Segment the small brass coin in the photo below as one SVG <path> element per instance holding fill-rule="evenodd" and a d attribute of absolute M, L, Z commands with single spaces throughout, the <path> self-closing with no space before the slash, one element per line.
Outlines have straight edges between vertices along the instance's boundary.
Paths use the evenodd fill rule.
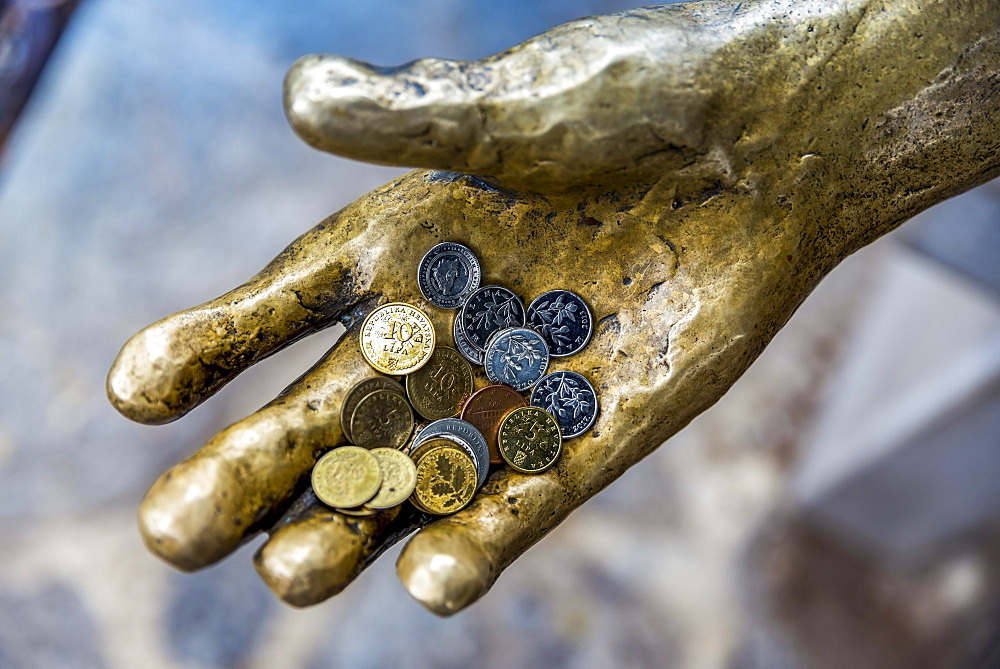
<path fill-rule="evenodd" d="M 432 445 L 424 452 L 417 464 L 417 481 L 412 497 L 417 507 L 429 513 L 443 515 L 454 513 L 465 507 L 472 499 L 476 490 L 477 474 L 474 462 L 468 454 L 453 445 L 446 439 L 434 439 L 427 443 Z"/>
<path fill-rule="evenodd" d="M 432 420 L 447 418 L 457 415 L 463 402 L 474 391 L 474 378 L 472 368 L 462 355 L 453 348 L 438 346 L 427 363 L 417 371 L 407 376 L 405 381 L 407 395 L 414 409 L 423 417 Z"/>
<path fill-rule="evenodd" d="M 313 489 L 320 501 L 334 508 L 351 508 L 360 506 L 372 498 L 379 490 L 382 478 L 378 461 L 368 450 L 355 446 L 346 446 L 332 450 L 319 459 L 312 471 L 311 480 Z"/>
<path fill-rule="evenodd" d="M 377 376 L 364 379 L 356 384 L 348 391 L 341 408 L 341 428 L 348 441 L 353 442 L 353 437 L 350 431 L 352 418 L 357 405 L 365 396 L 377 390 L 390 390 L 404 396 L 404 389 L 399 383 L 392 379 L 384 376 Z"/>
<path fill-rule="evenodd" d="M 368 508 L 366 504 L 365 506 L 358 507 L 356 508 L 337 508 L 336 511 L 345 515 L 359 517 L 364 517 L 371 516 L 378 513 L 379 509 Z"/>
<path fill-rule="evenodd" d="M 439 443 L 433 443 L 441 440 L 442 439 L 449 442 L 449 444 L 457 448 L 457 444 L 451 442 L 451 440 L 442 437 L 440 438 L 428 439 L 421 442 L 418 437 L 412 444 L 410 448 L 409 455 L 414 462 L 418 463 L 422 456 L 428 452 L 431 448 L 442 445 Z"/>
<path fill-rule="evenodd" d="M 382 482 L 379 491 L 372 499 L 365 503 L 365 508 L 374 510 L 391 508 L 404 502 L 413 492 L 416 482 L 416 467 L 414 461 L 407 455 L 401 451 L 387 448 L 377 448 L 370 451 L 378 460 L 382 474 Z"/>
<path fill-rule="evenodd" d="M 361 326 L 360 343 L 363 356 L 376 369 L 384 374 L 399 375 L 409 374 L 421 368 L 430 358 L 435 346 L 435 331 L 429 317 L 419 309 L 406 303 L 390 303 L 377 308 L 369 314 Z"/>
<path fill-rule="evenodd" d="M 551 467 L 559 457 L 561 451 L 562 439 L 558 422 L 551 414 L 541 408 L 529 406 L 515 409 L 506 415 L 499 426 L 498 443 L 500 452 L 506 462 L 517 471 L 530 474 L 539 473 Z"/>
<path fill-rule="evenodd" d="M 380 447 L 399 448 L 405 444 L 413 429 L 414 423 L 413 413 L 406 399 L 397 393 L 389 390 L 377 390 L 362 398 L 355 409 L 351 424 L 351 434 L 356 445 L 369 449 Z"/>

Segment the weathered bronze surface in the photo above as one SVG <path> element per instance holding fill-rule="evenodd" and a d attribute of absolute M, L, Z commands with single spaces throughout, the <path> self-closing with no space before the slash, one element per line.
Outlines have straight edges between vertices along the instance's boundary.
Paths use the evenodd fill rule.
<path fill-rule="evenodd" d="M 286 79 L 286 108 L 293 127 L 312 145 L 359 159 L 451 171 L 415 171 L 363 197 L 297 239 L 255 278 L 219 299 L 166 318 L 137 334 L 124 346 L 108 377 L 108 397 L 124 415 L 157 424 L 181 417 L 249 365 L 303 336 L 339 320 L 349 328 L 341 343 L 277 400 L 227 429 L 155 482 L 139 510 L 143 537 L 154 552 L 181 569 L 198 569 L 219 560 L 282 513 L 322 450 L 344 442 L 337 415 L 347 389 L 371 371 L 358 353 L 357 324 L 375 305 L 399 300 L 423 305 L 412 271 L 423 252 L 444 239 L 466 244 L 482 259 L 484 284 L 506 284 L 528 300 L 556 285 L 586 293 L 596 321 L 593 341 L 571 362 L 598 390 L 602 411 L 592 431 L 567 443 L 558 464 L 540 476 L 496 471 L 468 508 L 428 525 L 409 542 L 396 567 L 412 596 L 440 615 L 455 613 L 486 593 L 502 570 L 576 508 L 719 399 L 765 347 L 819 280 L 845 257 L 916 213 L 1000 174 L 1000 7 L 995 0 L 745 0 L 649 8 L 568 23 L 492 58 L 466 64 L 426 59 L 398 69 L 378 69 L 350 59 L 314 56 L 299 60 Z M 356 520 L 306 504 L 288 512 L 254 560 L 263 578 L 286 602 L 313 604 L 339 591 L 380 551 L 429 517 L 392 510 Z M 449 322 L 428 308 L 440 333 Z"/>

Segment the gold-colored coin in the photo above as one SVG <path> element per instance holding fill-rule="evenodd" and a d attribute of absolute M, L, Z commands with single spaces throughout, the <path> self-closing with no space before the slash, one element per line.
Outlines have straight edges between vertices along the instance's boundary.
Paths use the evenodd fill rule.
<path fill-rule="evenodd" d="M 406 454 L 398 450 L 387 448 L 377 448 L 370 451 L 377 459 L 382 473 L 382 481 L 381 486 L 377 494 L 365 504 L 364 508 L 374 510 L 391 508 L 402 503 L 410 496 L 414 489 L 416 481 L 416 467 L 414 461 Z"/>
<path fill-rule="evenodd" d="M 430 438 L 425 438 L 421 441 L 422 432 L 413 439 L 409 448 L 409 455 L 415 463 L 419 463 L 420 459 L 433 447 L 441 446 L 443 442 L 449 445 L 464 451 L 466 450 L 458 443 L 447 436 L 441 435 Z"/>
<path fill-rule="evenodd" d="M 311 477 L 312 487 L 319 500 L 333 508 L 351 508 L 360 506 L 372 498 L 380 488 L 382 476 L 378 461 L 368 450 L 355 446 L 345 446 L 333 450 L 324 455 L 314 466 Z"/>
<path fill-rule="evenodd" d="M 350 508 L 337 508 L 336 511 L 345 515 L 359 517 L 365 517 L 373 515 L 378 512 L 378 509 L 370 509 L 366 506 L 360 506 L 362 507 Z"/>
<path fill-rule="evenodd" d="M 392 379 L 384 376 L 377 376 L 364 379 L 356 384 L 348 391 L 341 408 L 341 428 L 348 441 L 353 442 L 353 437 L 350 430 L 354 412 L 360 400 L 369 394 L 377 390 L 390 390 L 404 396 L 404 389 L 399 383 Z"/>
<path fill-rule="evenodd" d="M 560 429 L 557 421 L 550 413 L 540 408 L 529 406 L 515 409 L 505 416 L 499 427 L 498 444 L 501 455 L 510 466 L 519 472 L 532 474 L 542 472 L 554 464 L 561 452 L 562 440 Z"/>
<path fill-rule="evenodd" d="M 360 339 L 361 350 L 366 360 L 377 370 L 387 374 L 400 375 L 409 374 L 419 369 L 429 361 L 435 345 L 435 331 L 430 319 L 423 311 L 404 303 L 391 303 L 382 306 L 371 312 L 362 324 Z"/>
<path fill-rule="evenodd" d="M 457 415 L 464 401 L 474 390 L 474 380 L 473 371 L 469 363 L 454 349 L 438 345 L 430 359 L 422 368 L 406 377 L 405 384 L 407 395 L 414 409 L 422 416 L 430 420 L 444 419 Z"/>
<path fill-rule="evenodd" d="M 362 398 L 355 409 L 351 424 L 351 434 L 356 445 L 370 449 L 379 447 L 400 448 L 405 444 L 413 429 L 414 423 L 413 413 L 406 399 L 397 393 L 389 390 L 378 390 Z"/>
<path fill-rule="evenodd" d="M 446 439 L 434 439 L 429 442 L 433 445 L 426 450 L 416 465 L 417 473 L 416 485 L 412 497 L 419 508 L 435 515 L 447 515 L 458 511 L 466 506 L 472 499 L 476 491 L 477 473 L 474 462 L 470 456 Z"/>

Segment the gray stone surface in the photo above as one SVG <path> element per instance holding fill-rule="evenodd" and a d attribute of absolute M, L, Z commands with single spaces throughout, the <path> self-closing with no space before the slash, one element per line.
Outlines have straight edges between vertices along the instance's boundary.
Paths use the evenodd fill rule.
<path fill-rule="evenodd" d="M 900 237 L 919 251 L 942 262 L 954 271 L 975 281 L 992 292 L 995 298 L 1000 300 L 1000 264 L 997 260 L 997 250 L 1000 246 L 1000 185 L 994 182 L 979 189 L 958 200 L 949 201 L 917 216 L 901 231 Z"/>
<path fill-rule="evenodd" d="M 262 632 L 278 604 L 247 563 L 253 551 L 243 549 L 219 564 L 194 574 L 175 573 L 171 581 L 171 591 L 166 604 L 166 633 L 172 654 L 184 663 L 194 662 L 203 667 L 228 667 L 244 665 L 256 650 Z"/>
<path fill-rule="evenodd" d="M 50 583 L 35 591 L 0 593 L 0 667 L 15 669 L 100 669 L 106 666 L 102 656 L 102 642 L 93 621 L 73 587 L 63 583 Z"/>

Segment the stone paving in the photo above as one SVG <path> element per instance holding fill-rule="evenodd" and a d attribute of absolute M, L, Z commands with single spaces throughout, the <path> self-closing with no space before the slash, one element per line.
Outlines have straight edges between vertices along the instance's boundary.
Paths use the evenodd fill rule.
<path fill-rule="evenodd" d="M 388 65 L 423 55 L 473 57 L 496 51 L 562 20 L 629 6 L 622 2 L 338 2 L 270 5 L 217 1 L 90 0 L 81 9 L 12 143 L 0 176 L 0 529 L 0 667 L 289 667 L 567 666 L 578 667 L 713 667 L 845 666 L 822 638 L 788 620 L 788 584 L 770 574 L 775 554 L 792 566 L 811 548 L 800 509 L 813 462 L 828 462 L 845 477 L 860 466 L 819 433 L 839 395 L 849 398 L 868 382 L 838 380 L 870 318 L 871 297 L 915 257 L 914 245 L 891 236 L 849 259 L 819 288 L 754 366 L 713 409 L 591 501 L 505 573 L 487 598 L 451 620 L 437 619 L 411 600 L 395 579 L 393 549 L 341 596 L 321 606 L 298 611 L 280 604 L 257 579 L 249 559 L 259 539 L 216 566 L 194 575 L 172 571 L 144 550 L 136 529 L 135 508 L 156 475 L 220 429 L 266 402 L 331 346 L 335 332 L 321 333 L 262 363 L 182 421 L 156 428 L 133 425 L 113 412 L 103 394 L 104 375 L 119 347 L 132 332 L 172 311 L 198 303 L 245 280 L 302 230 L 398 172 L 321 155 L 302 145 L 287 128 L 280 107 L 280 81 L 291 60 L 307 51 L 336 51 Z M 966 553 L 966 562 L 932 561 L 925 580 L 910 581 L 909 605 L 944 630 L 956 620 L 982 620 L 994 571 Z M 984 314 L 997 305 L 960 281 L 953 288 Z M 929 633 L 906 638 L 908 657 L 944 637 Z M 839 595 L 820 574 L 816 589 L 835 612 Z M 922 295 L 893 283 L 903 303 L 919 306 Z M 952 317 L 958 330 L 972 312 L 957 308 Z M 854 549 L 841 538 L 824 556 Z M 907 327 L 908 320 L 888 318 L 880 328 Z M 887 572 L 881 567 L 865 571 L 877 583 Z M 894 337 L 903 350 L 912 338 Z"/>

